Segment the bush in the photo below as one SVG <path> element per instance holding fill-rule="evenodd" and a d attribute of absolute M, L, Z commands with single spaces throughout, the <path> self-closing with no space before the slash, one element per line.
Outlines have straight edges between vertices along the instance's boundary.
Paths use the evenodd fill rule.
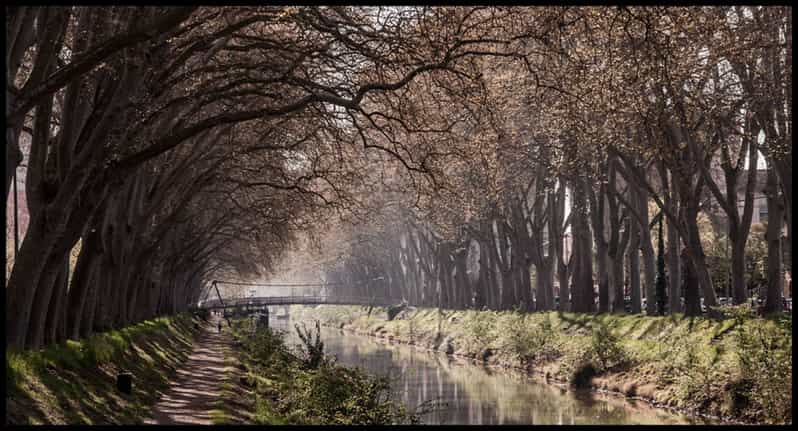
<path fill-rule="evenodd" d="M 557 340 L 548 314 L 545 315 L 541 323 L 535 325 L 531 328 L 526 324 L 528 313 L 513 313 L 505 319 L 500 330 L 503 348 L 510 352 L 523 366 L 530 366 L 536 359 L 549 360 L 557 357 L 560 353 L 556 342 Z"/>
<path fill-rule="evenodd" d="M 408 414 L 402 405 L 392 402 L 390 398 L 390 384 L 386 378 L 369 376 L 360 370 L 323 363 L 318 369 L 300 374 L 296 380 L 296 385 L 280 403 L 279 410 L 294 415 L 293 420 L 304 423 L 343 425 L 361 425 L 419 423 L 417 416 Z"/>
<path fill-rule="evenodd" d="M 588 386 L 591 378 L 614 368 L 629 361 L 629 356 L 622 347 L 618 339 L 605 324 L 597 321 L 597 326 L 589 337 L 571 337 L 562 349 L 562 364 L 558 372 L 561 378 L 568 380 L 573 386 L 580 387 Z"/>
<path fill-rule="evenodd" d="M 251 378 L 256 387 L 255 420 L 263 424 L 319 424 L 342 425 L 370 425 L 419 423 L 418 415 L 407 412 L 403 405 L 390 400 L 390 383 L 386 378 L 372 377 L 360 370 L 341 367 L 323 356 L 323 344 L 320 340 L 320 325 L 317 320 L 315 331 L 297 326 L 297 331 L 303 343 L 300 347 L 304 357 L 293 356 L 284 344 L 283 333 L 267 328 L 258 328 L 254 334 L 248 331 L 250 322 L 235 322 L 233 333 L 244 349 L 258 364 L 248 364 Z"/>
<path fill-rule="evenodd" d="M 315 334 L 310 330 L 308 330 L 304 323 L 301 330 L 298 324 L 295 324 L 296 331 L 302 342 L 298 347 L 301 351 L 303 364 L 306 368 L 313 369 L 317 369 L 324 359 L 324 352 L 323 354 L 324 344 L 320 338 L 320 323 L 317 319 L 315 322 Z"/>
<path fill-rule="evenodd" d="M 627 361 L 627 355 L 621 345 L 619 340 L 609 329 L 604 323 L 599 322 L 597 328 L 592 332 L 590 350 L 592 361 L 595 366 L 596 371 L 600 373 L 607 371 Z"/>

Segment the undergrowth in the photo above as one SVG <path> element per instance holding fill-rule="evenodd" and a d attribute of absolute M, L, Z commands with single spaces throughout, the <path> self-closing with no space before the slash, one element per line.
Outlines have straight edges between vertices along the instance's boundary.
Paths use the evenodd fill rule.
<path fill-rule="evenodd" d="M 402 404 L 392 400 L 389 381 L 384 378 L 371 376 L 360 370 L 337 365 L 332 358 L 323 355 L 323 344 L 319 339 L 319 326 L 315 331 L 296 328 L 303 342 L 299 352 L 293 352 L 283 343 L 284 334 L 267 327 L 258 328 L 253 334 L 248 321 L 235 321 L 233 334 L 240 348 L 241 359 L 247 371 L 246 385 L 254 389 L 255 403 L 254 421 L 258 424 L 306 424 L 351 425 L 409 424 L 419 422 L 417 413 L 407 411 Z"/>

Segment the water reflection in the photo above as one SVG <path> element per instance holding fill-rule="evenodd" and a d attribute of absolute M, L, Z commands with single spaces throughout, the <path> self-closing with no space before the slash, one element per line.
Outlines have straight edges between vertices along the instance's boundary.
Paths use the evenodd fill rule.
<path fill-rule="evenodd" d="M 464 363 L 438 353 L 418 350 L 408 346 L 387 344 L 369 337 L 360 336 L 329 328 L 323 328 L 322 333 L 326 353 L 335 355 L 341 364 L 360 367 L 371 373 L 391 377 L 396 397 L 413 409 L 428 400 L 436 399 L 446 404 L 422 417 L 423 422 L 430 424 L 682 424 L 703 423 L 699 418 L 691 418 L 652 407 L 645 403 L 625 400 L 617 397 L 582 391 L 569 391 L 554 385 L 547 385 L 513 372 L 495 372 L 482 366 Z M 291 345 L 299 342 L 291 322 L 274 322 L 278 328 L 288 330 Z"/>

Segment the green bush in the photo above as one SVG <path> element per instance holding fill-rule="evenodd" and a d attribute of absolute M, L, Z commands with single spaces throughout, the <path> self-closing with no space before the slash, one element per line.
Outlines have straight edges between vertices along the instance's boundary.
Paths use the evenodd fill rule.
<path fill-rule="evenodd" d="M 390 396 L 390 384 L 386 378 L 370 376 L 359 370 L 324 363 L 317 369 L 299 374 L 294 387 L 282 401 L 279 410 L 294 415 L 293 419 L 301 423 L 345 425 L 364 425 L 418 423 L 418 417 L 407 413 L 402 405 L 391 401 Z"/>
<path fill-rule="evenodd" d="M 501 321 L 500 330 L 500 344 L 508 351 L 524 366 L 530 366 L 536 359 L 549 360 L 556 358 L 560 353 L 557 344 L 557 337 L 553 330 L 549 315 L 546 313 L 541 323 L 530 326 L 527 323 L 528 313 L 513 313 Z"/>
<path fill-rule="evenodd" d="M 251 381 L 256 383 L 255 420 L 262 424 L 303 424 L 368 425 L 418 423 L 418 415 L 407 412 L 402 404 L 391 401 L 389 380 L 370 376 L 362 371 L 339 366 L 323 355 L 323 343 L 319 340 L 320 326 L 317 321 L 315 332 L 306 328 L 296 328 L 303 343 L 300 347 L 301 357 L 294 356 L 284 344 L 284 333 L 267 328 L 259 328 L 253 333 L 249 322 L 235 321 L 233 327 L 233 334 L 250 358 L 248 366 Z"/>
<path fill-rule="evenodd" d="M 588 386 L 592 377 L 608 371 L 629 361 L 629 357 L 617 338 L 604 323 L 597 321 L 597 326 L 589 337 L 572 336 L 568 338 L 568 342 L 563 344 L 558 353 L 562 355 L 561 364 L 558 374 L 560 378 L 564 378 L 572 385 L 578 387 Z"/>
<path fill-rule="evenodd" d="M 604 323 L 599 321 L 597 327 L 593 330 L 591 338 L 590 351 L 593 363 L 597 372 L 602 373 L 626 362 L 628 357 L 619 340 L 609 329 Z"/>
<path fill-rule="evenodd" d="M 324 359 L 324 344 L 320 338 L 320 323 L 317 319 L 315 322 L 315 334 L 310 330 L 305 327 L 304 322 L 301 330 L 298 324 L 295 324 L 296 331 L 303 344 L 298 345 L 302 355 L 303 364 L 306 368 L 317 369 Z"/>

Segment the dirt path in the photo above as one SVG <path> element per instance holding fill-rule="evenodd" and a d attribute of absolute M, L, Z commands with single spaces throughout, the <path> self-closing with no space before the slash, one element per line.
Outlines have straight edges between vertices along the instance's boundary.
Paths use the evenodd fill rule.
<path fill-rule="evenodd" d="M 229 349 L 231 341 L 229 331 L 224 323 L 221 335 L 217 331 L 217 322 L 221 319 L 214 315 L 200 334 L 195 342 L 192 352 L 185 364 L 177 372 L 169 388 L 153 408 L 152 417 L 144 422 L 147 424 L 168 425 L 212 425 L 210 411 L 214 409 L 214 403 L 219 401 L 221 386 L 225 378 L 225 351 Z"/>

